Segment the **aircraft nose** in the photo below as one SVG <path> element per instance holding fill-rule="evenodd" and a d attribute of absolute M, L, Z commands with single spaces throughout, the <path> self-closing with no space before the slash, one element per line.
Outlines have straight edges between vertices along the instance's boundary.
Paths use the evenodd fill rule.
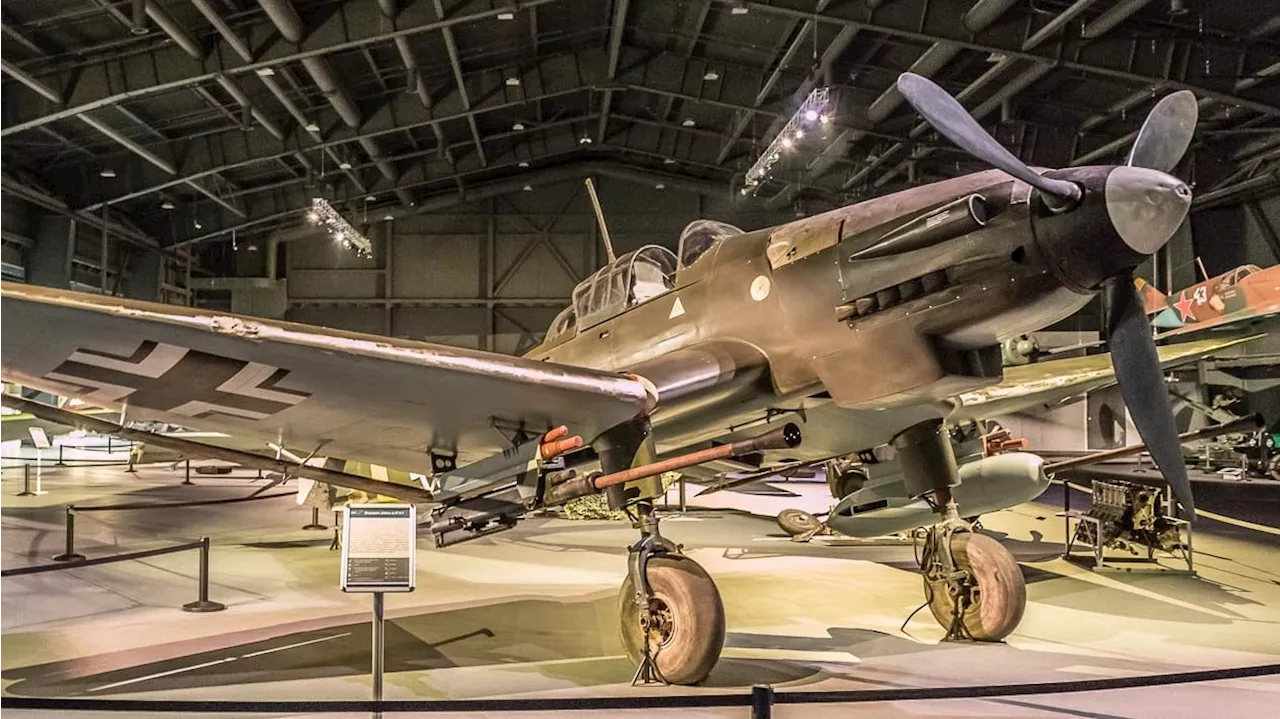
<path fill-rule="evenodd" d="M 1105 201 L 1108 214 L 1116 232 L 1131 250 L 1143 255 L 1153 254 L 1170 239 L 1187 214 L 1192 198 L 1191 188 L 1177 178 L 1157 170 L 1131 166 L 1120 166 L 1113 169 L 1107 177 L 1105 187 Z"/>

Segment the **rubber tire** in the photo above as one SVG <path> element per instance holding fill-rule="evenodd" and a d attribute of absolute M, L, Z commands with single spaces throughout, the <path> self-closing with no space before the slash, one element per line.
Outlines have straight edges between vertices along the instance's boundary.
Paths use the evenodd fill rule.
<path fill-rule="evenodd" d="M 978 583 L 978 600 L 966 609 L 962 618 L 962 623 L 969 636 L 977 641 L 994 642 L 1001 641 L 1011 634 L 1020 623 L 1026 607 L 1026 588 L 1023 574 L 1011 553 L 997 541 L 985 535 L 972 532 L 962 532 L 953 536 L 952 545 L 953 555 L 958 566 L 969 570 Z M 954 613 L 954 601 L 941 582 L 932 588 L 926 578 L 925 589 L 931 612 L 944 630 L 951 626 Z"/>
<path fill-rule="evenodd" d="M 800 509 L 784 509 L 777 516 L 777 522 L 780 528 L 790 536 L 796 536 L 819 529 L 821 522 L 813 515 Z"/>
<path fill-rule="evenodd" d="M 705 680 L 719 659 L 726 638 L 726 623 L 723 603 L 715 583 L 701 566 L 686 557 L 675 555 L 663 555 L 649 559 L 646 573 L 652 595 L 666 604 L 673 616 L 673 630 L 669 641 L 656 648 L 655 662 L 662 677 L 672 685 L 693 685 Z M 644 657 L 644 641 L 634 600 L 635 588 L 629 575 L 623 582 L 618 595 L 618 609 L 622 641 L 627 655 L 637 667 Z"/>
<path fill-rule="evenodd" d="M 843 499 L 849 495 L 865 486 L 869 480 L 865 472 L 857 470 L 850 470 L 840 475 L 834 482 L 834 490 L 833 495 L 840 495 L 833 498 L 838 501 Z"/>

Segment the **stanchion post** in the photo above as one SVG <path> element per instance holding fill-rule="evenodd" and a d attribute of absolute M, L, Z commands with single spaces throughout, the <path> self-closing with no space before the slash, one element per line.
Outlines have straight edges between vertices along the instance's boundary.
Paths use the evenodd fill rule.
<path fill-rule="evenodd" d="M 205 536 L 200 539 L 198 590 L 198 601 L 185 604 L 181 607 L 184 611 L 201 613 L 225 610 L 226 606 L 221 603 L 209 600 L 209 566 L 210 544 L 209 537 Z"/>
<path fill-rule="evenodd" d="M 185 475 L 184 480 L 181 484 L 188 485 L 192 485 L 193 483 L 191 480 L 191 461 L 188 457 L 185 462 Z"/>
<path fill-rule="evenodd" d="M 31 467 L 29 463 L 24 463 L 23 466 L 24 473 L 23 478 L 23 491 L 16 496 L 33 496 L 37 493 L 31 490 Z"/>
<path fill-rule="evenodd" d="M 751 715 L 752 719 L 770 719 L 773 704 L 774 692 L 770 685 L 757 684 L 752 686 L 751 695 Z"/>
<path fill-rule="evenodd" d="M 313 506 L 311 510 L 312 514 L 310 523 L 302 527 L 303 530 L 324 530 L 328 528 L 324 525 L 319 523 L 319 507 Z"/>
<path fill-rule="evenodd" d="M 84 560 L 85 556 L 75 551 L 75 522 L 76 510 L 74 505 L 66 505 L 65 510 L 65 540 L 64 553 L 58 555 L 53 557 L 53 561 L 63 562 L 78 561 Z"/>
<path fill-rule="evenodd" d="M 372 681 L 372 698 L 374 702 L 381 702 L 383 698 L 384 650 L 384 592 L 373 592 L 372 642 L 372 659 L 371 663 Z"/>
<path fill-rule="evenodd" d="M 678 481 L 679 483 L 679 509 L 682 514 L 686 513 L 687 509 L 686 500 L 686 479 L 684 474 L 680 474 Z"/>
<path fill-rule="evenodd" d="M 57 466 L 66 466 L 63 457 L 63 450 L 64 448 L 62 444 L 58 444 L 58 460 L 56 463 Z"/>

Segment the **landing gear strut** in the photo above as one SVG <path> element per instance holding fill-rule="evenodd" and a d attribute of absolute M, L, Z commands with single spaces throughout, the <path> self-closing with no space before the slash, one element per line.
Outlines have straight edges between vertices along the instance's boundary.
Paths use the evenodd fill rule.
<path fill-rule="evenodd" d="M 1001 641 L 1015 630 L 1022 618 L 1026 603 L 1026 588 L 1021 570 L 1008 550 L 988 536 L 976 533 L 972 523 L 961 518 L 951 490 L 960 481 L 950 438 L 938 421 L 914 426 L 894 439 L 894 446 L 899 450 L 908 490 L 914 495 L 930 493 L 943 512 L 943 520 L 927 529 L 921 554 L 921 572 L 923 576 L 926 601 L 934 617 L 945 630 L 947 640 Z"/>
<path fill-rule="evenodd" d="M 631 547 L 627 575 L 617 596 L 622 639 L 627 655 L 639 665 L 631 684 L 667 683 L 685 685 L 698 683 L 707 677 L 719 658 L 725 638 L 726 628 L 723 604 L 714 582 L 700 565 L 679 553 L 679 547 L 657 533 L 657 521 L 652 512 L 652 504 L 646 501 L 638 504 L 641 539 Z"/>
<path fill-rule="evenodd" d="M 630 549 L 627 575 L 617 596 L 622 641 L 627 655 L 638 664 L 633 683 L 695 684 L 704 680 L 718 661 L 724 643 L 726 628 L 724 607 L 714 582 L 701 566 L 679 553 L 681 548 L 660 534 L 658 519 L 654 512 L 654 498 L 665 495 L 659 478 L 613 486 L 606 492 L 612 508 L 627 508 L 641 537 Z M 639 421 L 617 428 L 598 440 L 596 446 L 604 472 L 616 472 L 649 460 L 652 454 L 647 422 Z"/>

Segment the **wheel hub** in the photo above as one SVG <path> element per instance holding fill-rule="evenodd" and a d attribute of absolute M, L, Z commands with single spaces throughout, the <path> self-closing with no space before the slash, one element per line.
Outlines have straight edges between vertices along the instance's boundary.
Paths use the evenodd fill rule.
<path fill-rule="evenodd" d="M 647 615 L 641 618 L 641 627 L 648 632 L 650 645 L 656 647 L 664 646 L 670 642 L 675 632 L 675 621 L 674 614 L 668 604 L 659 597 L 651 597 Z"/>

